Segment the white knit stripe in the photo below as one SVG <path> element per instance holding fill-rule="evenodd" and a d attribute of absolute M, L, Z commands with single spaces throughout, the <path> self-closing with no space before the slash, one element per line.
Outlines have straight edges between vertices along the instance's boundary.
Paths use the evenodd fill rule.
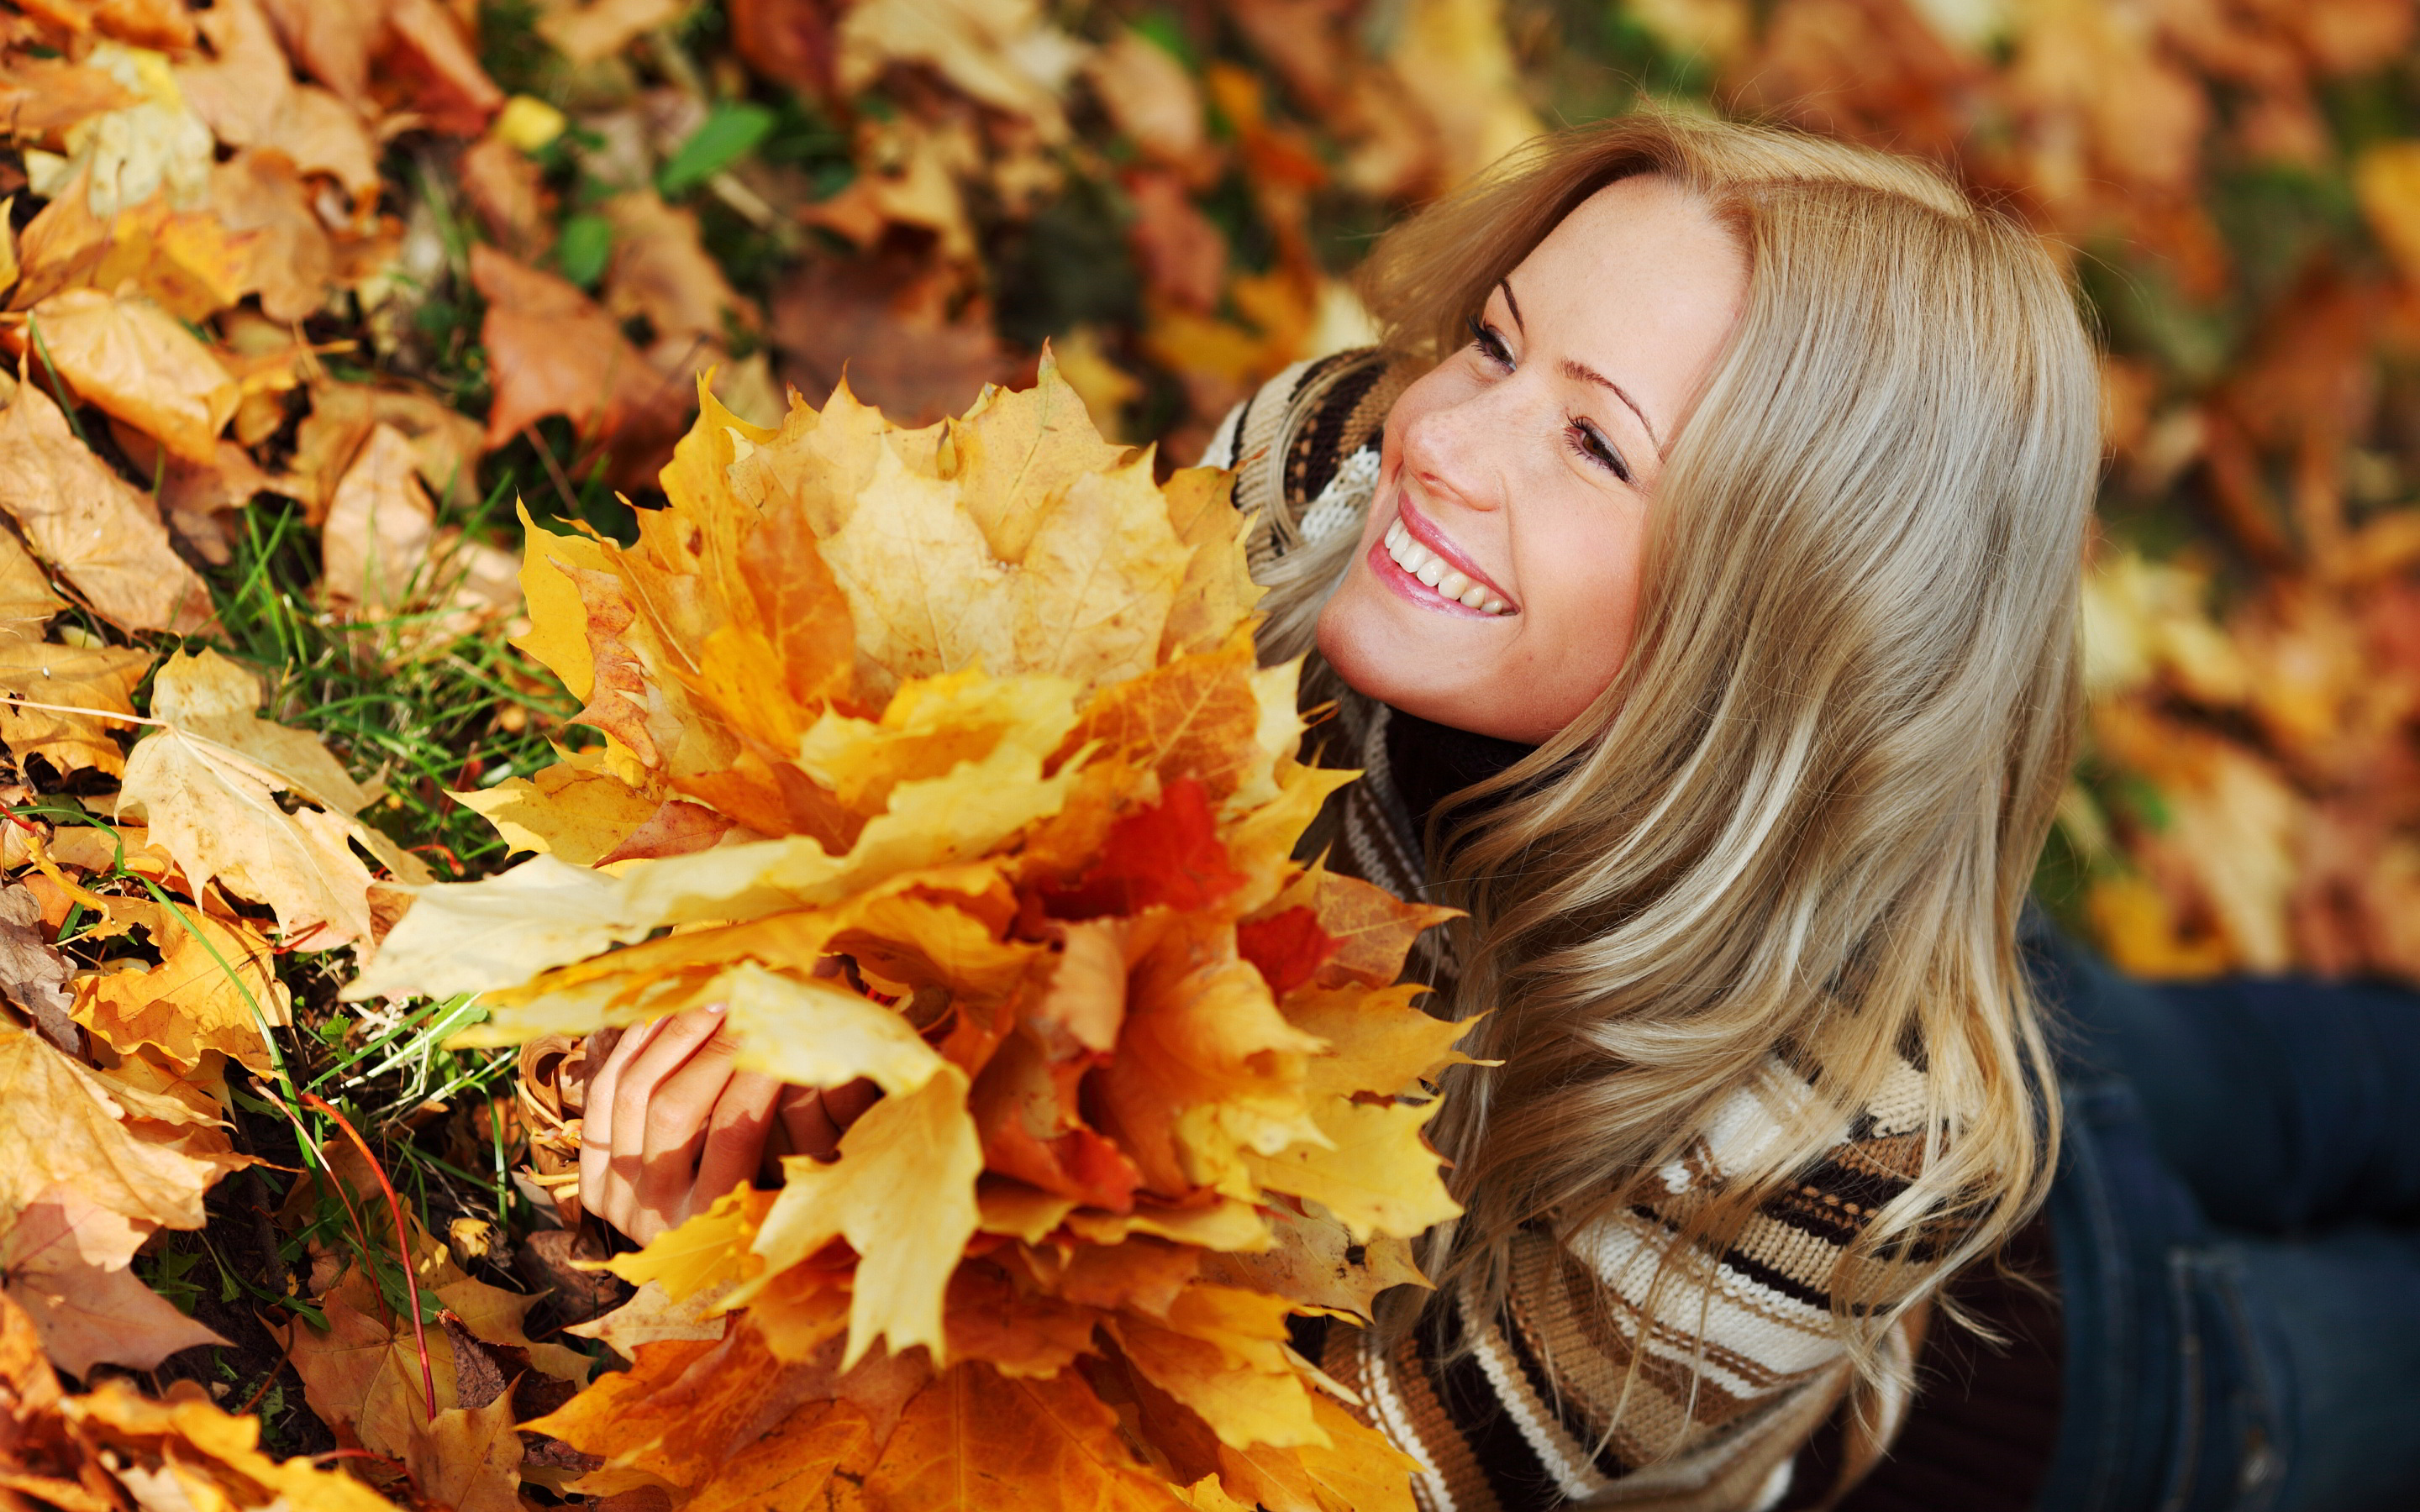
<path fill-rule="evenodd" d="M 1776 1390 L 1775 1383 L 1749 1381 L 1696 1349 L 1696 1339 L 1745 1358 L 1777 1378 L 1800 1378 L 1845 1356 L 1830 1314 L 1749 1280 L 1727 1265 L 1716 1265 L 1713 1294 L 1687 1273 L 1669 1281 L 1659 1298 L 1644 1350 L 1650 1357 L 1680 1363 L 1741 1399 L 1753 1399 Z M 1592 1224 L 1575 1232 L 1568 1242 L 1571 1253 L 1637 1310 L 1650 1293 L 1655 1270 L 1671 1241 L 1667 1230 L 1627 1214 Z M 1702 1275 L 1704 1254 L 1693 1251 L 1679 1257 L 1679 1264 Z M 1685 1347 L 1663 1335 L 1668 1334 L 1690 1342 Z M 1637 1348 L 1637 1330 L 1624 1323 Z"/>
<path fill-rule="evenodd" d="M 1411 1423 L 1408 1408 L 1395 1384 L 1393 1367 L 1384 1352 L 1376 1349 L 1366 1333 L 1354 1345 L 1361 1356 L 1363 1394 L 1379 1431 L 1396 1447 L 1416 1460 L 1421 1469 L 1414 1478 L 1414 1489 L 1424 1512 L 1460 1512 L 1443 1476 L 1437 1472 L 1426 1445 Z"/>
<path fill-rule="evenodd" d="M 1303 513 L 1295 528 L 1304 546 L 1314 545 L 1340 531 L 1359 524 L 1374 491 L 1379 471 L 1380 457 L 1377 449 L 1366 446 L 1344 461 L 1320 494 Z"/>
<path fill-rule="evenodd" d="M 1617 1484 L 1598 1474 L 1588 1452 L 1562 1431 L 1560 1423 L 1534 1393 L 1498 1331 L 1491 1325 L 1474 1331 L 1474 1356 L 1515 1426 L 1564 1495 L 1578 1501 L 1608 1491 Z"/>

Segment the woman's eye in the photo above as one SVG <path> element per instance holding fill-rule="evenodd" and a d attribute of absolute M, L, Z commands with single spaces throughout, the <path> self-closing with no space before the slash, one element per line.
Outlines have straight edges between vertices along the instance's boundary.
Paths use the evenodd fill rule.
<path fill-rule="evenodd" d="M 1508 369 L 1513 365 L 1510 349 L 1498 332 L 1476 316 L 1472 316 L 1467 322 L 1473 343 L 1486 359 L 1497 365 Z"/>
<path fill-rule="evenodd" d="M 1584 419 L 1574 419 L 1566 432 L 1572 449 L 1585 459 L 1612 472 L 1617 478 L 1625 483 L 1632 482 L 1631 471 L 1620 453 L 1593 424 Z"/>

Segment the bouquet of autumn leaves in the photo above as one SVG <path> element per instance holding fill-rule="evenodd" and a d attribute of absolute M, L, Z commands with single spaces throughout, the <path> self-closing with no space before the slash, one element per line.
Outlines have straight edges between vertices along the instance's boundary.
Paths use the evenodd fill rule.
<path fill-rule="evenodd" d="M 596 1329 L 633 1362 L 532 1425 L 603 1462 L 566 1489 L 601 1496 L 653 1488 L 688 1507 L 1239 1507 L 1311 1512 L 1408 1508 L 1407 1460 L 1338 1404 L 1351 1396 L 1287 1345 L 1293 1313 L 1364 1320 L 1377 1290 L 1418 1278 L 1404 1241 L 1455 1211 L 1420 1130 L 1435 1105 L 1422 1091 L 1461 1029 L 1422 1013 L 1397 977 L 1414 936 L 1441 915 L 1291 856 L 1300 834 L 1345 775 L 1298 763 L 1295 668 L 1257 668 L 1241 531 L 1221 473 L 1196 469 L 1156 485 L 1150 456 L 1104 443 L 1047 360 L 1033 391 L 988 390 L 965 417 L 903 430 L 840 390 L 820 412 L 798 401 L 778 431 L 743 424 L 707 394 L 632 546 L 533 529 L 522 578 L 534 627 L 520 644 L 564 678 L 607 742 L 472 798 L 532 860 L 485 882 L 423 887 L 352 995 L 482 993 L 490 1013 L 471 1042 L 505 1045 L 722 1003 L 746 1067 L 822 1088 L 867 1077 L 884 1092 L 825 1162 L 791 1156 L 779 1190 L 739 1189 L 611 1268 L 643 1289 Z"/>

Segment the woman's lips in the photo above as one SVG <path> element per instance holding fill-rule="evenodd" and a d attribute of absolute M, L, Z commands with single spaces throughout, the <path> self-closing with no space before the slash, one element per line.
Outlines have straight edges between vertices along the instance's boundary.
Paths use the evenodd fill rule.
<path fill-rule="evenodd" d="M 1518 611 L 1497 585 L 1477 572 L 1466 556 L 1399 497 L 1398 514 L 1370 553 L 1372 570 L 1398 592 L 1423 607 L 1483 618 L 1502 617 Z"/>

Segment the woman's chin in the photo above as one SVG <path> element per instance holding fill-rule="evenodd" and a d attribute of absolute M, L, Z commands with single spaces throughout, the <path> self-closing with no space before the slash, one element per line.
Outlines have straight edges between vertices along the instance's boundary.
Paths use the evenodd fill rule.
<path fill-rule="evenodd" d="M 1476 728 L 1468 721 L 1487 718 L 1482 698 L 1474 698 L 1471 684 L 1488 681 L 1468 675 L 1466 649 L 1450 645 L 1451 632 L 1461 625 L 1433 615 L 1438 625 L 1424 625 L 1401 610 L 1378 585 L 1349 579 L 1326 603 L 1318 622 L 1317 643 L 1321 655 L 1342 680 L 1357 692 L 1421 717 L 1462 728 Z"/>

